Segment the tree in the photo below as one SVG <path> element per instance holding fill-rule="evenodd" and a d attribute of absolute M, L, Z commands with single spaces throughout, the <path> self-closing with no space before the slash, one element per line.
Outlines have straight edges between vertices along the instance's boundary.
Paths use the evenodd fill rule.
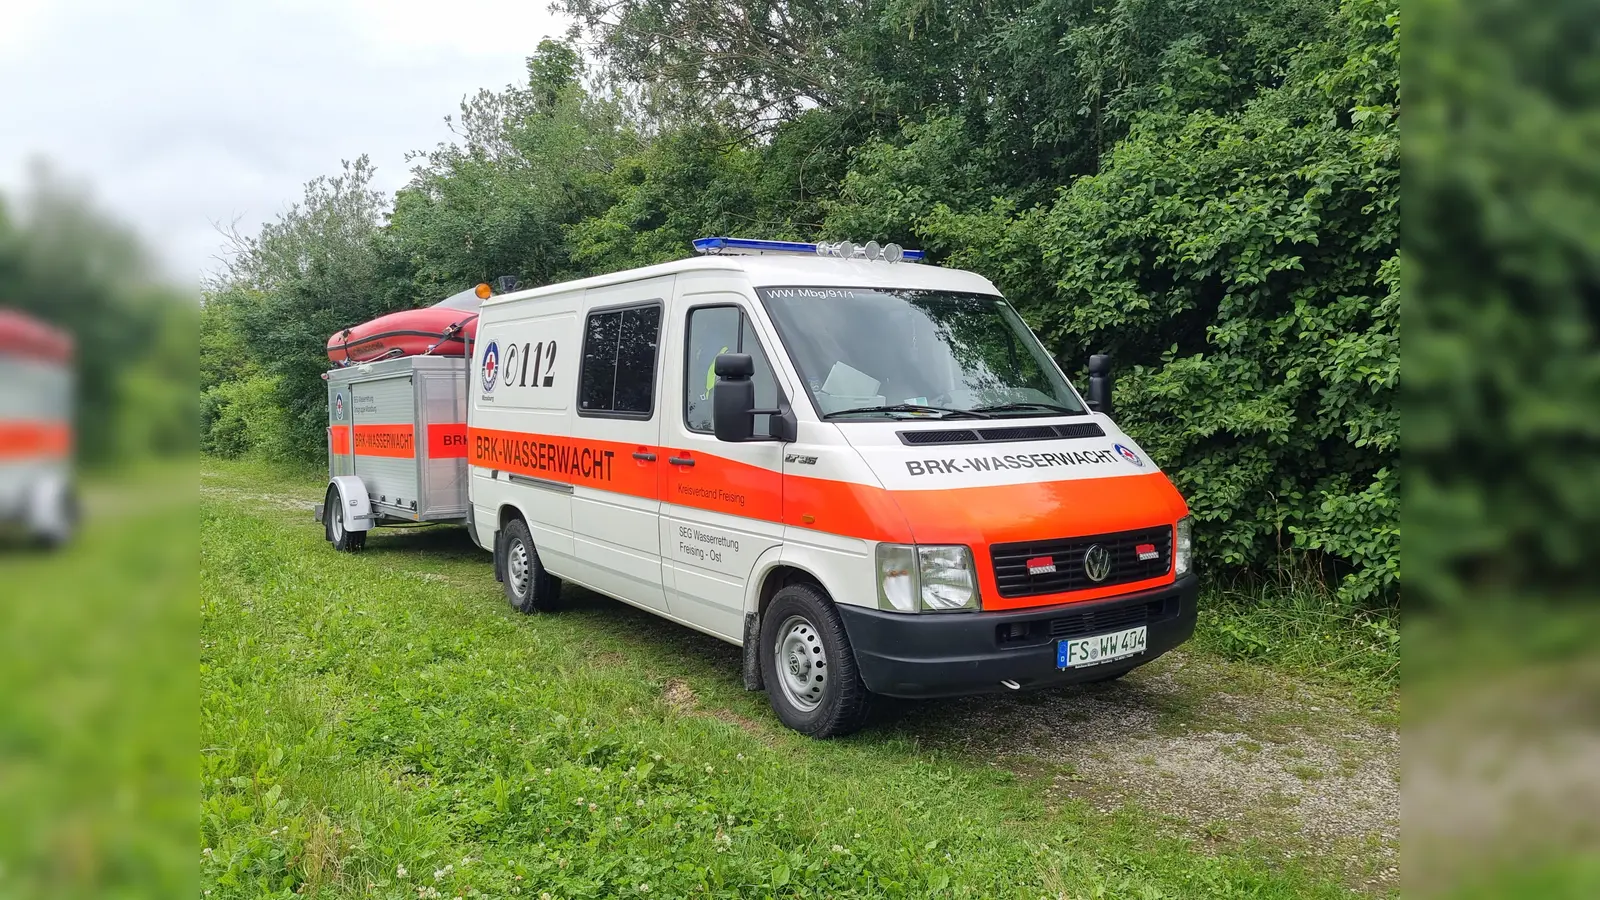
<path fill-rule="evenodd" d="M 309 459 L 324 450 L 325 388 L 320 376 L 328 367 L 325 343 L 335 331 L 411 304 L 410 280 L 381 246 L 381 227 L 388 199 L 370 186 L 374 171 L 367 157 L 345 163 L 342 175 L 316 178 L 306 186 L 303 200 L 263 227 L 259 236 L 237 238 L 232 258 L 208 290 L 208 326 L 237 329 L 237 342 L 247 349 L 250 376 L 260 378 L 249 395 L 270 394 L 281 412 L 286 432 L 274 441 L 284 454 Z M 228 415 L 215 396 L 204 421 L 215 421 Z M 208 329 L 208 344 L 230 346 L 232 340 Z M 220 367 L 224 362 L 213 358 L 207 364 Z"/>

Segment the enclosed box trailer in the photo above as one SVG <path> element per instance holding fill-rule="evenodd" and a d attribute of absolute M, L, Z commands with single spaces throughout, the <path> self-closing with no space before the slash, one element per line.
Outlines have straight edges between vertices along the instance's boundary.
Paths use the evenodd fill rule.
<path fill-rule="evenodd" d="M 369 528 L 383 524 L 464 522 L 468 509 L 466 465 L 466 360 L 460 357 L 412 356 L 340 368 L 327 373 L 329 488 L 324 505 L 316 512 L 327 528 L 328 539 L 342 550 L 360 549 Z"/>

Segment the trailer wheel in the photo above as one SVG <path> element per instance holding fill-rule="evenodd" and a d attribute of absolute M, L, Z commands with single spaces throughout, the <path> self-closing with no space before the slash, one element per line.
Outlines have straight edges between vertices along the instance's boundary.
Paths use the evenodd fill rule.
<path fill-rule="evenodd" d="M 74 488 L 69 484 L 57 482 L 48 482 L 40 486 L 29 527 L 34 545 L 45 550 L 58 550 L 70 541 L 76 533 L 80 516 L 79 502 Z"/>
<path fill-rule="evenodd" d="M 324 510 L 325 535 L 337 552 L 357 552 L 364 547 L 367 533 L 363 531 L 350 531 L 344 527 L 341 499 L 337 488 L 330 487 L 325 499 Z"/>
<path fill-rule="evenodd" d="M 504 592 L 511 606 L 518 611 L 527 614 L 535 612 L 550 612 L 559 608 L 560 580 L 544 569 L 526 523 L 520 519 L 512 519 L 502 533 L 502 551 L 504 555 Z"/>
<path fill-rule="evenodd" d="M 866 721 L 871 695 L 862 681 L 843 622 L 828 595 L 815 585 L 797 582 L 778 590 L 762 619 L 759 650 L 764 682 L 773 709 L 785 725 L 811 737 L 828 738 L 846 735 L 859 730 Z"/>

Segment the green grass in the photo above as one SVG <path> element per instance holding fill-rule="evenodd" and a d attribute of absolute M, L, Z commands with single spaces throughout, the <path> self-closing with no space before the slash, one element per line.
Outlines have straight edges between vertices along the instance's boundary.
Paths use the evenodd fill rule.
<path fill-rule="evenodd" d="M 921 746 L 914 732 L 889 721 L 844 741 L 815 742 L 778 727 L 761 697 L 741 690 L 736 649 L 594 595 L 574 592 L 572 609 L 553 616 L 522 617 L 506 607 L 484 555 L 456 528 L 379 534 L 359 556 L 335 555 L 308 514 L 281 503 L 281 497 L 317 498 L 319 477 L 271 467 L 209 462 L 202 501 L 202 882 L 212 897 L 300 896 L 410 898 L 438 896 L 615 897 L 1346 897 L 1338 883 L 1290 864 L 1247 855 L 1211 854 L 1171 835 L 1159 812 L 1129 808 L 1107 816 L 1077 802 L 1047 805 L 1041 786 L 988 760 Z"/>
<path fill-rule="evenodd" d="M 1245 589 L 1211 586 L 1201 595 L 1200 616 L 1191 647 L 1217 656 L 1262 665 L 1338 689 L 1366 707 L 1392 712 L 1399 682 L 1400 662 L 1400 637 L 1398 617 L 1394 611 L 1352 611 L 1336 600 L 1328 588 L 1311 582 L 1288 582 Z"/>
<path fill-rule="evenodd" d="M 195 801 L 197 676 L 194 665 L 197 530 L 194 462 L 189 461 L 93 475 L 83 487 L 88 512 L 83 533 L 64 551 L 45 553 L 14 544 L 0 547 L 0 852 L 0 897 L 169 897 L 194 895 L 196 879 L 193 842 L 199 816 Z"/>

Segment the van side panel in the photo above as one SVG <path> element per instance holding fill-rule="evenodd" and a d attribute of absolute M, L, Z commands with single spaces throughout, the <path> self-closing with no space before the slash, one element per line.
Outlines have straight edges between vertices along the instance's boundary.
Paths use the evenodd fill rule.
<path fill-rule="evenodd" d="M 671 318 L 668 349 L 672 362 L 666 373 L 668 413 L 662 424 L 663 452 L 667 454 L 663 495 L 662 549 L 674 611 L 703 629 L 733 642 L 741 642 L 748 587 L 759 559 L 782 542 L 783 465 L 784 445 L 774 442 L 722 443 L 710 432 L 689 428 L 685 410 L 692 399 L 703 411 L 713 379 L 709 368 L 721 348 L 750 339 L 761 347 L 742 346 L 743 353 L 764 352 L 770 361 L 777 345 L 760 317 L 747 280 L 727 277 L 723 272 L 679 276 L 679 294 Z M 780 366 L 771 371 L 780 393 L 792 396 L 795 387 Z M 692 321 L 702 330 L 694 337 L 697 353 L 686 357 Z M 752 332 L 747 338 L 739 334 L 737 310 L 744 314 Z M 692 465 L 673 464 L 673 460 L 692 460 Z"/>
<path fill-rule="evenodd" d="M 503 507 L 510 506 L 526 519 L 544 565 L 559 576 L 576 567 L 573 533 L 571 488 L 558 476 L 530 470 L 524 463 L 537 458 L 538 446 L 531 435 L 568 435 L 578 367 L 581 292 L 491 306 L 483 314 L 474 348 L 475 367 L 469 378 L 470 409 L 468 443 L 475 525 L 480 546 L 491 547 Z"/>
<path fill-rule="evenodd" d="M 611 367 L 616 389 L 609 399 L 616 402 L 624 382 L 650 385 L 650 410 L 633 414 L 585 409 L 579 399 L 582 386 L 575 383 L 569 391 L 574 402 L 568 430 L 579 453 L 579 471 L 569 474 L 572 485 L 572 527 L 578 579 L 604 593 L 648 609 L 667 612 L 660 553 L 660 469 L 664 462 L 654 453 L 659 441 L 663 404 L 660 375 L 664 361 L 661 331 L 673 287 L 672 276 L 586 290 L 575 349 L 580 375 L 584 366 Z M 648 314 L 654 308 L 656 319 L 653 370 L 645 372 L 622 365 L 620 354 L 604 360 L 591 352 L 588 342 L 610 333 L 612 342 L 626 344 L 641 333 L 621 326 L 616 334 L 597 324 L 594 335 L 588 334 L 590 319 L 600 324 L 607 316 Z"/>

